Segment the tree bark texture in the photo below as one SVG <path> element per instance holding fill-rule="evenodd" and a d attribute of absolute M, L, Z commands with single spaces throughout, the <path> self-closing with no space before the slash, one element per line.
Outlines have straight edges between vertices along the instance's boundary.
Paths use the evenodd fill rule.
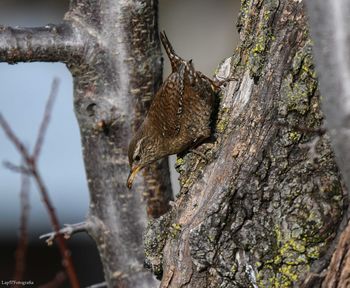
<path fill-rule="evenodd" d="M 324 118 L 320 110 L 320 96 L 311 52 L 312 48 L 303 1 L 289 0 L 243 0 L 238 23 L 241 41 L 233 56 L 227 59 L 220 65 L 217 74 L 223 77 L 236 77 L 238 81 L 231 81 L 218 97 L 220 102 L 217 117 L 215 138 L 197 149 L 206 155 L 206 159 L 190 152 L 177 160 L 177 168 L 180 174 L 181 190 L 170 212 L 158 219 L 149 223 L 145 236 L 146 262 L 161 280 L 161 287 L 297 287 L 309 272 L 319 273 L 329 261 L 341 229 L 341 224 L 347 207 L 341 181 L 327 135 L 318 135 Z"/>
<path fill-rule="evenodd" d="M 350 144 L 349 130 L 350 100 L 350 33 L 349 29 L 350 21 L 349 16 L 350 6 L 348 1 L 317 1 L 309 0 L 307 3 L 312 35 L 315 43 L 314 51 L 317 71 L 320 78 L 320 90 L 325 97 L 322 107 L 325 114 L 327 128 L 330 134 L 338 165 L 343 176 L 345 183 L 348 189 L 350 186 L 349 148 Z M 349 222 L 342 234 L 327 271 L 323 275 L 322 287 L 328 288 L 343 287 L 350 287 L 349 259 L 350 229 Z"/>
<path fill-rule="evenodd" d="M 75 111 L 80 127 L 85 165 L 91 200 L 87 221 L 88 232 L 96 242 L 103 265 L 108 287 L 156 287 L 156 281 L 150 272 L 143 268 L 144 257 L 142 235 L 146 222 L 145 206 L 150 217 L 158 217 L 167 211 L 172 194 L 167 160 L 161 161 L 146 170 L 144 180 L 136 179 L 133 192 L 126 188 L 126 181 L 129 171 L 127 155 L 128 143 L 135 130 L 143 118 L 151 99 L 161 82 L 162 65 L 157 23 L 157 1 L 149 0 L 72 0 L 62 25 L 50 25 L 38 28 L 20 28 L 0 27 L 0 58 L 2 62 L 15 63 L 21 61 L 59 61 L 65 63 L 73 75 L 74 83 L 74 103 Z"/>

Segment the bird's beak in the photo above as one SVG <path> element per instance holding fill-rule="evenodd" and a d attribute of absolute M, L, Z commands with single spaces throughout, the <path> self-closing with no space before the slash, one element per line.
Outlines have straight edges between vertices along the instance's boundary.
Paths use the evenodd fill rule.
<path fill-rule="evenodd" d="M 130 190 L 132 186 L 132 184 L 133 182 L 135 177 L 138 172 L 142 167 L 140 166 L 136 166 L 131 169 L 133 170 L 131 170 L 127 180 L 127 186 Z"/>

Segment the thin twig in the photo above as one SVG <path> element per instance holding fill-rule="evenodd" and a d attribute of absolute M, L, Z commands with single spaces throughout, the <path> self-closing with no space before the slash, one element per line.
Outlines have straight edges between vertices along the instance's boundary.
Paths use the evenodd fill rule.
<path fill-rule="evenodd" d="M 43 201 L 46 207 L 54 230 L 57 234 L 57 241 L 59 248 L 61 254 L 63 259 L 63 265 L 66 270 L 72 288 L 79 288 L 79 284 L 69 249 L 67 247 L 63 235 L 59 233 L 60 225 L 53 206 L 50 199 L 48 191 L 37 168 L 37 157 L 32 156 L 23 144 L 15 134 L 8 123 L 5 119 L 0 112 L 0 125 L 11 142 L 12 142 L 19 152 L 24 160 L 26 166 L 29 170 L 37 185 Z M 43 142 L 47 128 L 48 120 L 46 120 L 46 124 L 41 125 L 36 142 L 38 147 L 36 151 L 40 152 L 40 148 Z M 46 106 L 45 115 L 50 114 L 52 110 L 51 104 Z M 54 81 L 52 90 L 57 89 L 57 87 Z M 43 118 L 49 119 L 50 115 Z M 54 94 L 57 92 L 53 92 L 50 94 Z M 43 140 L 39 140 L 40 137 Z M 50 96 L 50 98 L 54 96 Z"/>
<path fill-rule="evenodd" d="M 16 165 L 10 162 L 6 161 L 3 162 L 4 167 L 8 169 L 13 172 L 24 174 L 26 174 L 30 175 L 31 173 L 31 171 L 26 167 L 22 165 Z"/>
<path fill-rule="evenodd" d="M 67 277 L 63 270 L 61 271 L 56 274 L 54 279 L 47 283 L 40 286 L 38 287 L 41 288 L 55 288 L 59 287 L 66 281 Z"/>
<path fill-rule="evenodd" d="M 86 287 L 87 288 L 98 288 L 107 287 L 107 282 L 102 282 L 100 283 L 99 283 Z"/>
<path fill-rule="evenodd" d="M 51 223 L 53 227 L 55 232 L 57 233 L 57 237 L 56 237 L 61 254 L 63 258 L 63 264 L 66 269 L 66 271 L 71 282 L 71 286 L 74 288 L 78 288 L 79 285 L 76 273 L 74 268 L 73 263 L 69 249 L 67 248 L 65 240 L 62 234 L 59 233 L 60 226 L 54 207 L 51 202 L 46 186 L 45 186 L 41 176 L 38 171 L 36 166 L 36 162 L 34 161 L 31 168 L 32 172 L 32 176 L 33 176 L 37 184 L 42 197 L 42 201 L 43 201 L 48 211 L 50 217 Z"/>
<path fill-rule="evenodd" d="M 18 282 L 22 280 L 24 275 L 26 264 L 26 259 L 28 239 L 28 233 L 27 229 L 29 214 L 30 207 L 29 200 L 29 191 L 30 185 L 29 176 L 23 172 L 22 175 L 20 197 L 21 214 L 20 221 L 20 235 L 18 244 L 15 256 L 16 260 L 16 265 L 15 269 L 14 278 L 15 282 Z M 15 285 L 12 287 L 20 287 L 19 285 Z"/>
<path fill-rule="evenodd" d="M 47 101 L 43 118 L 38 132 L 37 139 L 36 143 L 34 147 L 33 158 L 34 159 L 36 160 L 40 154 L 40 153 L 44 140 L 48 125 L 50 121 L 51 116 L 54 102 L 57 96 L 58 93 L 59 79 L 55 77 L 52 83 L 51 89 L 48 100 Z"/>
<path fill-rule="evenodd" d="M 0 112 L 0 125 L 8 138 L 14 145 L 25 160 L 25 162 L 29 162 L 27 161 L 30 160 L 30 157 L 28 152 L 24 145 L 21 142 L 14 133 L 9 125 Z"/>
<path fill-rule="evenodd" d="M 60 229 L 59 232 L 59 234 L 63 235 L 65 239 L 69 239 L 72 235 L 76 233 L 85 231 L 87 230 L 89 226 L 89 222 L 79 222 L 81 223 L 69 224 L 64 224 L 65 227 Z M 57 236 L 58 234 L 55 232 L 49 232 L 51 233 L 47 233 L 40 236 L 39 239 L 43 239 L 47 238 L 46 241 L 48 245 L 51 245 L 53 241 Z"/>

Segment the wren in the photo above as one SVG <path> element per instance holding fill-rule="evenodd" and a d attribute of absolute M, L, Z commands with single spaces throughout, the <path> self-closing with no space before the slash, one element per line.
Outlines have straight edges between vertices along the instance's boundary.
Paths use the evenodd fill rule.
<path fill-rule="evenodd" d="M 164 31 L 160 36 L 161 41 L 169 58 L 171 64 L 172 72 L 163 83 L 154 97 L 146 117 L 130 142 L 128 153 L 130 169 L 131 169 L 127 182 L 128 188 L 131 188 L 134 179 L 138 171 L 149 164 L 166 156 L 183 152 L 196 146 L 211 135 L 211 122 L 216 93 L 218 88 L 215 82 L 200 72 L 195 70 L 191 60 L 187 61 L 181 58 L 176 54 Z"/>

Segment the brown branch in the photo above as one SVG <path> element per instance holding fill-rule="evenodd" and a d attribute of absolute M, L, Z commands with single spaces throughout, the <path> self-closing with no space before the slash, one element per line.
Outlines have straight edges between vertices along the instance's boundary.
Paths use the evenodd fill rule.
<path fill-rule="evenodd" d="M 40 153 L 43 143 L 49 122 L 51 117 L 53 105 L 56 98 L 59 84 L 59 79 L 55 78 L 53 81 L 50 94 L 46 104 L 44 115 L 38 132 L 37 139 L 34 149 L 33 155 L 33 159 L 37 160 L 37 159 L 40 154 Z"/>
<path fill-rule="evenodd" d="M 27 150 L 25 147 L 17 137 L 14 133 L 5 119 L 0 112 L 0 125 L 8 138 L 13 144 L 19 152 L 23 157 L 25 161 L 25 163 L 30 162 L 31 162 L 31 159 Z"/>
<path fill-rule="evenodd" d="M 34 178 L 37 185 L 43 201 L 46 207 L 54 230 L 57 234 L 57 240 L 58 244 L 63 260 L 63 265 L 67 272 L 72 288 L 78 288 L 79 284 L 69 249 L 67 247 L 63 235 L 59 233 L 60 225 L 53 206 L 50 199 L 48 191 L 37 168 L 37 163 L 36 158 L 32 155 L 30 153 L 19 139 L 12 130 L 10 126 L 0 112 L 0 125 L 9 139 L 14 145 L 24 160 L 26 166 L 30 172 L 32 177 Z M 44 137 L 46 129 L 45 124 L 40 127 L 44 131 L 39 131 L 38 137 Z M 55 87 L 57 90 L 57 86 L 54 80 L 51 91 L 51 94 L 56 94 Z M 46 108 L 45 114 L 50 113 L 51 109 L 48 104 Z M 37 139 L 36 143 L 41 142 Z M 50 94 L 50 98 L 52 97 Z"/>
<path fill-rule="evenodd" d="M 65 282 L 67 278 L 66 274 L 62 271 L 61 271 L 56 274 L 54 279 L 47 283 L 43 285 L 39 286 L 39 288 L 54 288 L 59 287 Z"/>
<path fill-rule="evenodd" d="M 32 171 L 32 175 L 37 183 L 40 193 L 41 191 L 42 200 L 47 208 L 54 231 L 58 234 L 57 239 L 58 244 L 63 260 L 63 265 L 65 268 L 67 273 L 70 280 L 71 286 L 75 288 L 79 287 L 79 284 L 75 270 L 71 256 L 71 254 L 67 246 L 63 235 L 59 233 L 60 226 L 54 207 L 51 202 L 46 186 L 45 186 L 41 176 L 38 171 L 36 166 L 36 162 L 34 161 L 31 166 Z"/>
<path fill-rule="evenodd" d="M 153 164 L 145 168 L 143 173 L 146 185 L 145 184 L 146 188 L 143 194 L 144 199 L 146 200 L 147 206 L 147 213 L 150 218 L 157 218 L 166 213 L 170 209 L 169 202 L 173 200 L 173 196 L 172 191 L 170 180 L 169 171 L 164 168 L 169 166 L 168 159 L 163 159 L 163 160 Z"/>
<path fill-rule="evenodd" d="M 350 245 L 350 225 L 348 224 L 346 228 L 341 235 L 336 249 L 332 257 L 331 262 L 325 274 L 325 278 L 321 286 L 325 288 L 328 287 L 349 287 L 350 279 L 350 253 L 349 249 Z"/>
<path fill-rule="evenodd" d="M 15 283 L 22 281 L 25 270 L 26 264 L 26 259 L 28 238 L 28 234 L 27 229 L 29 214 L 30 207 L 29 200 L 29 190 L 30 184 L 28 174 L 22 173 L 21 189 L 20 196 L 21 207 L 20 228 L 20 236 L 15 256 L 16 260 L 16 264 L 14 276 Z M 17 283 L 12 287 L 20 287 Z"/>

